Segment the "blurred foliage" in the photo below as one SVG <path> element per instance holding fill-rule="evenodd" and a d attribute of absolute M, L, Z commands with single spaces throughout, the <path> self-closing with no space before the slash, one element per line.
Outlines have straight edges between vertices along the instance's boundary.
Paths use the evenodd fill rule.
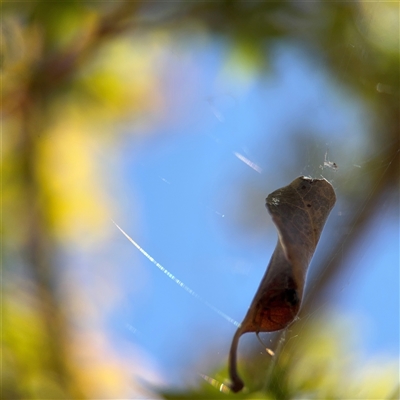
<path fill-rule="evenodd" d="M 225 39 L 231 50 L 227 57 L 227 69 L 264 73 L 269 70 L 268 57 L 270 46 L 280 39 L 304 45 L 312 52 L 320 53 L 336 80 L 352 87 L 374 106 L 382 127 L 374 140 L 387 143 L 387 152 L 382 156 L 389 164 L 384 176 L 375 177 L 371 167 L 371 199 L 363 213 L 354 224 L 354 231 L 339 254 L 344 255 L 372 214 L 381 193 L 396 186 L 398 179 L 399 126 L 398 122 L 399 78 L 398 4 L 367 2 L 252 2 L 225 0 L 214 2 L 96 2 L 84 1 L 52 2 L 44 1 L 2 2 L 1 52 L 3 152 L 1 161 L 3 182 L 2 192 L 3 222 L 2 226 L 3 258 L 2 350 L 3 360 L 2 399 L 95 398 L 113 396 L 129 380 L 124 362 L 115 358 L 99 332 L 91 331 L 78 337 L 72 322 L 80 316 L 72 304 L 77 290 L 63 282 L 59 254 L 67 243 L 75 242 L 75 247 L 90 244 L 94 236 L 103 237 L 106 212 L 112 201 L 102 188 L 96 161 L 96 148 L 115 140 L 124 125 L 133 122 L 145 130 L 148 117 L 163 119 L 165 100 L 157 78 L 160 66 L 156 50 L 179 38 Z M 263 389 L 265 368 L 252 358 L 243 362 L 242 368 L 250 371 L 248 392 L 234 398 L 306 398 L 356 397 L 366 392 L 378 398 L 388 396 L 387 381 L 390 374 L 363 378 L 359 385 L 349 378 L 346 354 L 322 327 L 306 327 L 307 333 L 285 345 L 267 388 Z M 206 382 L 201 390 L 177 395 L 165 394 L 164 398 L 217 398 L 218 392 Z M 340 268 L 340 263 L 332 262 L 317 290 L 321 292 Z M 217 371 L 214 379 L 224 381 L 225 371 Z M 319 293 L 312 293 L 309 298 L 311 306 Z"/>
<path fill-rule="evenodd" d="M 204 381 L 199 388 L 183 393 L 166 392 L 163 397 L 167 399 L 216 399 L 220 398 L 251 399 L 333 399 L 388 399 L 395 393 L 394 388 L 398 373 L 398 367 L 396 361 L 379 361 L 380 368 L 378 373 L 375 367 L 375 362 L 364 365 L 362 369 L 356 367 L 357 345 L 357 336 L 348 336 L 355 330 L 350 321 L 344 323 L 343 318 L 325 320 L 321 317 L 318 322 L 307 325 L 300 335 L 292 335 L 289 329 L 289 337 L 281 337 L 280 353 L 274 356 L 275 360 L 260 347 L 254 348 L 251 356 L 246 357 L 242 364 L 242 370 L 246 372 L 245 381 L 248 385 L 241 393 L 230 393 L 225 384 L 229 381 L 226 369 L 212 372 L 212 377 L 203 377 Z"/>

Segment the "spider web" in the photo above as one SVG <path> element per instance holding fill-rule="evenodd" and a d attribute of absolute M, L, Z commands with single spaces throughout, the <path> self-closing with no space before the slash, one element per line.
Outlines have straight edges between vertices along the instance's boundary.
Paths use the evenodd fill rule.
<path fill-rule="evenodd" d="M 198 382 L 199 374 L 207 381 L 221 390 L 221 383 L 204 373 L 225 362 L 235 326 L 243 317 L 258 286 L 276 242 L 275 229 L 264 207 L 266 195 L 301 175 L 327 178 L 337 191 L 338 201 L 324 231 L 309 273 L 308 290 L 319 285 L 324 270 L 312 270 L 323 256 L 354 228 L 353 215 L 361 214 L 376 188 L 368 185 L 371 174 L 378 174 L 378 180 L 383 179 L 394 158 L 379 158 L 392 143 L 376 144 L 372 132 L 377 126 L 367 105 L 335 83 L 323 68 L 316 72 L 305 51 L 289 45 L 277 46 L 272 58 L 279 76 L 237 84 L 232 77 L 215 79 L 220 65 L 204 71 L 199 77 L 193 71 L 195 65 L 207 65 L 202 54 L 193 55 L 192 65 L 185 66 L 185 85 L 191 87 L 189 99 L 173 93 L 167 112 L 180 117 L 155 124 L 154 130 L 164 136 L 126 143 L 121 153 L 127 182 L 124 193 L 140 211 L 140 224 L 116 218 L 116 222 L 144 258 L 125 247 L 126 262 L 132 270 L 127 279 L 144 274 L 147 278 L 149 295 L 141 293 L 126 293 L 126 308 L 120 322 L 132 335 L 129 340 L 139 343 L 155 359 L 170 385 L 186 385 L 191 381 Z M 344 298 L 353 299 L 364 273 L 366 247 L 375 245 L 368 232 L 360 240 L 351 257 L 353 264 L 346 269 L 346 275 L 332 288 L 331 299 Z M 395 209 L 395 203 L 386 198 L 377 217 L 385 220 L 378 228 L 374 225 L 369 227 L 382 235 L 392 256 L 384 259 L 393 263 L 396 257 L 393 238 L 386 234 Z M 183 67 L 172 56 L 169 81 L 179 81 Z M 319 312 L 329 309 L 331 301 L 327 299 L 302 319 L 317 318 Z M 380 264 L 373 267 L 394 278 L 397 272 Z M 255 338 L 245 337 L 239 355 L 254 343 Z M 380 240 L 371 256 L 376 262 L 383 245 Z M 207 50 L 222 61 L 221 49 L 216 46 Z M 371 286 L 366 285 L 372 300 L 377 298 Z M 378 288 L 389 281 L 379 275 Z M 382 342 L 380 348 L 368 348 L 368 352 L 385 350 Z M 386 320 L 386 330 L 393 329 L 393 322 Z M 372 303 L 366 303 L 363 312 L 367 312 Z M 119 215 L 129 215 L 129 207 Z M 370 162 L 377 159 L 378 163 L 371 168 Z M 392 314 L 399 311 L 393 303 Z M 132 193 L 127 185 L 136 188 Z M 342 309 L 349 305 L 342 302 Z"/>

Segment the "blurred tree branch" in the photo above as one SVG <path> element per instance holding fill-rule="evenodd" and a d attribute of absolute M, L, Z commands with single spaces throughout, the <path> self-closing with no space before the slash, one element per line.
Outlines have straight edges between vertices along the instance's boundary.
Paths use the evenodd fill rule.
<path fill-rule="evenodd" d="M 141 3 L 127 1 L 122 3 L 112 12 L 100 18 L 94 29 L 83 28 L 79 38 L 77 38 L 68 46 L 58 51 L 45 54 L 38 64 L 32 66 L 33 72 L 30 79 L 28 80 L 25 88 L 18 87 L 15 93 L 8 94 L 8 103 L 12 99 L 18 98 L 20 101 L 11 101 L 11 107 L 7 106 L 7 102 L 2 105 L 3 111 L 6 115 L 12 112 L 16 112 L 21 108 L 29 109 L 30 104 L 42 99 L 49 93 L 55 90 L 59 86 L 68 81 L 77 70 L 81 67 L 82 63 L 100 47 L 105 40 L 109 40 L 122 34 L 126 31 L 133 28 L 135 21 L 134 17 L 137 10 Z"/>
<path fill-rule="evenodd" d="M 323 258 L 315 268 L 316 273 L 318 276 L 317 281 L 307 290 L 305 300 L 299 317 L 308 315 L 321 304 L 321 298 L 325 297 L 331 286 L 339 275 L 344 272 L 346 264 L 346 260 L 350 255 L 354 248 L 355 244 L 372 220 L 387 196 L 392 196 L 396 189 L 398 190 L 399 168 L 400 131 L 398 131 L 399 120 L 398 113 L 394 113 L 392 120 L 392 140 L 388 146 L 385 154 L 380 154 L 370 161 L 370 165 L 368 167 L 372 170 L 378 166 L 382 159 L 389 160 L 388 165 L 381 175 L 377 175 L 372 185 L 370 196 L 366 199 L 364 207 L 359 211 L 354 209 L 353 217 L 347 224 L 351 227 L 351 231 L 341 237 L 339 241 Z"/>
<path fill-rule="evenodd" d="M 48 369 L 54 373 L 65 393 L 73 399 L 84 398 L 84 391 L 71 374 L 68 347 L 68 323 L 57 288 L 57 269 L 56 244 L 52 238 L 51 228 L 49 224 L 47 199 L 43 192 L 38 174 L 38 138 L 46 132 L 45 112 L 49 95 L 59 86 L 68 81 L 81 65 L 105 40 L 115 37 L 131 27 L 134 20 L 132 17 L 140 3 L 136 2 L 124 2 L 112 12 L 101 19 L 93 32 L 86 36 L 84 40 L 54 53 L 45 54 L 42 60 L 33 67 L 34 71 L 26 83 L 25 88 L 18 87 L 16 93 L 9 95 L 2 107 L 7 106 L 7 101 L 16 96 L 20 102 L 10 101 L 14 108 L 7 111 L 17 115 L 21 122 L 18 158 L 21 164 L 22 194 L 25 204 L 23 208 L 26 212 L 26 224 L 24 254 L 36 286 L 37 297 L 40 305 L 38 309 L 42 316 L 47 338 Z"/>

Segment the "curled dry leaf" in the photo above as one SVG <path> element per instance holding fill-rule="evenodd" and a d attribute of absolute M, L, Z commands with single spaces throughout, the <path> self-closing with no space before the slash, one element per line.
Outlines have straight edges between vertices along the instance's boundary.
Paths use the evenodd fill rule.
<path fill-rule="evenodd" d="M 248 332 L 271 332 L 286 328 L 295 318 L 299 311 L 301 303 L 307 270 L 327 218 L 336 201 L 335 191 L 326 179 L 313 179 L 306 177 L 299 177 L 288 185 L 273 192 L 266 198 L 266 206 L 278 231 L 278 242 L 264 276 L 247 313 L 243 321 L 235 333 L 232 343 L 229 356 L 229 370 L 231 381 L 231 391 L 238 392 L 243 388 L 244 384 L 237 372 L 236 363 L 237 346 L 241 335 Z"/>

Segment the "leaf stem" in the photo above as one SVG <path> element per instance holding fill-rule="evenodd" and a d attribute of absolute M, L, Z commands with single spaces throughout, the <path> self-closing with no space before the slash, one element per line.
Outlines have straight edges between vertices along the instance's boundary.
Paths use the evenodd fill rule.
<path fill-rule="evenodd" d="M 229 354 L 229 373 L 231 381 L 230 388 L 234 393 L 238 392 L 242 390 L 244 386 L 244 382 L 242 380 L 239 376 L 237 370 L 237 351 L 239 339 L 243 332 L 240 325 L 233 338 Z"/>

